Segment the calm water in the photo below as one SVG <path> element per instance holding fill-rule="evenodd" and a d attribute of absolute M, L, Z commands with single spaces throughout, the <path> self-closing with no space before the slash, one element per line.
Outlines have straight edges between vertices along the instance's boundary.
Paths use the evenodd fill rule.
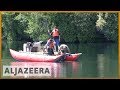
<path fill-rule="evenodd" d="M 5 65 L 24 65 L 28 64 L 37 65 L 49 65 L 51 66 L 53 71 L 52 72 L 52 76 L 49 78 L 118 78 L 118 48 L 117 44 L 113 43 L 95 43 L 81 44 L 83 43 L 77 44 L 67 44 L 69 47 L 72 53 L 79 52 L 83 54 L 79 57 L 78 61 L 73 62 L 55 63 L 47 63 L 39 62 L 35 63 L 17 62 L 12 58 L 9 52 L 9 48 L 11 48 L 15 50 L 22 50 L 22 46 L 23 42 L 14 42 L 6 43 L 8 42 L 3 42 L 2 59 L 2 64 Z M 10 78 L 12 77 L 8 77 L 6 78 Z M 37 77 L 40 78 L 42 77 Z M 35 76 L 34 78 L 36 78 Z"/>

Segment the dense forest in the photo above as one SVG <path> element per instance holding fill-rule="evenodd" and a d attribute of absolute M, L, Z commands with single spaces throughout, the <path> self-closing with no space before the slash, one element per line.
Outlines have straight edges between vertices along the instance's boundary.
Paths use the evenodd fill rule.
<path fill-rule="evenodd" d="M 3 12 L 2 15 L 2 39 L 8 41 L 45 41 L 48 39 L 48 35 L 47 31 L 49 30 L 52 31 L 53 27 L 56 26 L 57 26 L 60 32 L 61 42 L 77 43 L 84 42 L 117 42 L 118 40 L 118 13 L 102 12 Z"/>

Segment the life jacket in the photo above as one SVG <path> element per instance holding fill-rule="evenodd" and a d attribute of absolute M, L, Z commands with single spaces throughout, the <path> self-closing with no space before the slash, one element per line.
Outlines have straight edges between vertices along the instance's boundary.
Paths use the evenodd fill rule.
<path fill-rule="evenodd" d="M 58 29 L 54 29 L 52 32 L 52 36 L 55 37 L 55 36 L 59 36 L 59 32 Z"/>

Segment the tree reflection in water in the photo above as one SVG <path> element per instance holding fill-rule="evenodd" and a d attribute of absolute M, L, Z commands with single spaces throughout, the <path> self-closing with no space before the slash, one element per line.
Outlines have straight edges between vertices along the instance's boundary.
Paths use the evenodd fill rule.
<path fill-rule="evenodd" d="M 17 66 L 16 67 L 20 68 L 24 67 L 25 68 L 34 68 L 35 66 L 39 68 L 40 67 L 44 67 L 42 68 L 49 67 L 50 67 L 50 72 L 51 72 L 49 76 L 43 75 L 34 75 L 30 76 L 29 74 L 25 75 L 27 74 L 23 74 L 22 76 L 15 76 L 13 75 L 9 78 L 34 78 L 32 79 L 37 78 L 51 78 L 49 79 L 54 78 L 52 79 L 57 78 L 67 78 L 67 72 L 70 72 L 66 70 L 68 69 L 66 68 L 72 67 L 71 71 L 72 75 L 77 75 L 79 71 L 78 69 L 79 67 L 79 63 L 77 62 L 71 62 L 60 63 L 46 62 L 11 62 L 11 67 Z M 67 64 L 67 63 L 71 63 L 72 64 L 68 64 L 70 66 L 67 66 Z"/>

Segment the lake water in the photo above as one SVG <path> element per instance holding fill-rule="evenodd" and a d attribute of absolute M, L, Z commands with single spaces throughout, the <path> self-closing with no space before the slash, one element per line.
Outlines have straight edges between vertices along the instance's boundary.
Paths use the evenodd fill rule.
<path fill-rule="evenodd" d="M 114 43 L 87 43 L 71 44 L 67 44 L 69 47 L 72 53 L 74 53 L 78 52 L 82 53 L 82 54 L 77 61 L 71 62 L 58 63 L 38 62 L 32 62 L 34 63 L 28 62 L 16 62 L 11 56 L 9 52 L 9 48 L 11 48 L 15 50 L 22 50 L 22 48 L 23 42 L 3 42 L 2 49 L 2 64 L 5 65 L 14 65 L 14 64 L 19 66 L 20 65 L 30 65 L 28 64 L 37 65 L 49 65 L 51 66 L 53 71 L 52 72 L 52 76 L 48 78 L 75 78 L 79 79 L 78 78 L 82 79 L 87 78 L 118 78 L 118 44 Z M 26 77 L 29 78 L 47 78 L 46 77 L 41 77 L 43 76 L 39 77 Z M 12 77 L 5 77 L 1 76 L 4 78 L 14 78 Z M 24 78 L 26 78 L 25 76 Z"/>

